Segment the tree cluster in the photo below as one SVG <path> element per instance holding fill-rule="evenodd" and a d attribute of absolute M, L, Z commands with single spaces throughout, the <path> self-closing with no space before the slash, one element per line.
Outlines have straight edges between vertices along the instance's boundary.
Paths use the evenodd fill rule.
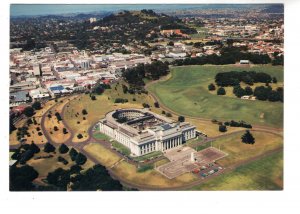
<path fill-rule="evenodd" d="M 156 80 L 160 78 L 160 77 L 168 74 L 169 72 L 168 64 L 160 61 L 155 61 L 150 64 L 140 64 L 133 68 L 131 68 L 124 70 L 122 75 L 125 80 L 130 86 L 129 92 L 130 94 L 130 89 L 134 91 L 134 90 L 143 88 L 145 84 L 143 79 L 146 78 L 152 80 Z"/>
<path fill-rule="evenodd" d="M 244 121 L 237 121 L 239 122 L 232 120 L 230 121 L 228 121 L 224 122 L 224 125 L 234 127 L 241 127 L 248 128 L 252 128 L 252 125 L 247 123 Z"/>
<path fill-rule="evenodd" d="M 215 81 L 218 86 L 226 87 L 227 86 L 235 86 L 240 84 L 240 82 L 243 82 L 249 85 L 253 85 L 253 83 L 259 83 L 257 82 L 266 83 L 270 83 L 272 82 L 272 78 L 270 75 L 263 72 L 247 71 L 237 72 L 239 71 L 232 71 L 228 72 L 221 72 L 217 73 L 215 77 Z"/>

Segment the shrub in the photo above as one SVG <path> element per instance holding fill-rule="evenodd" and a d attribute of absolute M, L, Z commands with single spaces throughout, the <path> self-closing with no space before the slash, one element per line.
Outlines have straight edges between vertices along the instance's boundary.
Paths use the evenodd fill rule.
<path fill-rule="evenodd" d="M 56 126 L 54 126 L 54 131 L 58 131 L 58 127 Z"/>
<path fill-rule="evenodd" d="M 226 126 L 224 125 L 220 125 L 219 127 L 219 131 L 222 132 L 226 132 L 227 130 Z"/>
<path fill-rule="evenodd" d="M 83 135 L 82 134 L 78 134 L 77 137 L 78 139 L 82 139 L 83 137 Z"/>
<path fill-rule="evenodd" d="M 158 102 L 155 102 L 154 105 L 156 108 L 159 108 L 160 106 Z"/>
<path fill-rule="evenodd" d="M 167 118 L 168 117 L 172 117 L 172 114 L 168 112 L 169 113 L 166 113 Z"/>
<path fill-rule="evenodd" d="M 91 100 L 96 100 L 96 98 L 93 94 L 91 97 Z"/>

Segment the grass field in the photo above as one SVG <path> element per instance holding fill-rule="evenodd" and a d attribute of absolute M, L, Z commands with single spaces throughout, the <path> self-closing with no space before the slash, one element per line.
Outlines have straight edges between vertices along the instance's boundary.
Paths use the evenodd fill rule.
<path fill-rule="evenodd" d="M 91 100 L 90 96 L 85 94 L 69 102 L 65 109 L 64 116 L 65 120 L 75 133 L 73 142 L 80 142 L 86 140 L 88 137 L 88 128 L 102 118 L 110 111 L 120 108 L 143 108 L 141 103 L 147 103 L 153 107 L 152 110 L 161 113 L 161 109 L 154 108 L 154 101 L 149 95 L 143 94 L 139 94 L 133 95 L 128 93 L 124 94 L 122 90 L 122 83 L 118 84 L 112 84 L 112 89 L 108 89 L 101 95 L 96 95 L 96 100 Z M 121 98 L 128 99 L 128 103 L 114 103 L 115 98 Z M 86 120 L 83 120 L 81 113 L 82 109 L 86 109 L 89 114 L 85 115 Z M 82 139 L 78 139 L 76 136 L 80 133 L 84 136 Z M 80 117 L 74 115 L 78 112 L 80 115 Z M 132 101 L 134 97 L 135 101 Z"/>
<path fill-rule="evenodd" d="M 120 143 L 119 143 L 115 141 L 113 141 L 112 144 L 113 147 L 118 151 L 123 154 L 127 156 L 129 156 L 131 153 L 130 149 Z"/>
<path fill-rule="evenodd" d="M 263 158 L 237 168 L 233 171 L 226 174 L 219 175 L 215 178 L 200 185 L 193 187 L 192 190 L 283 190 L 283 152 L 279 152 Z"/>
<path fill-rule="evenodd" d="M 97 143 L 92 143 L 84 147 L 84 150 L 91 154 L 93 156 L 103 165 L 107 167 L 110 167 L 115 163 L 120 160 L 120 157 L 112 152 L 101 145 Z"/>
<path fill-rule="evenodd" d="M 60 154 L 59 152 L 56 152 L 56 154 L 50 153 L 46 153 L 42 151 L 40 151 L 40 152 L 34 155 L 34 157 L 41 156 L 46 156 L 50 154 L 54 155 L 53 156 L 52 158 L 48 158 L 35 160 L 33 158 L 28 161 L 27 164 L 33 167 L 39 173 L 39 177 L 45 177 L 47 176 L 49 172 L 53 172 L 54 170 L 58 168 L 69 169 L 71 166 L 76 164 L 76 163 L 72 161 L 69 154 L 68 153 L 64 154 Z M 82 165 L 82 167 L 84 170 L 93 166 L 94 165 L 93 162 L 88 159 L 84 165 Z M 65 165 L 57 160 L 57 158 L 60 156 L 64 158 L 69 162 L 67 163 L 69 164 Z"/>
<path fill-rule="evenodd" d="M 162 155 L 162 152 L 160 151 L 156 151 L 152 152 L 148 154 L 142 156 L 136 157 L 135 156 L 134 160 L 139 161 L 143 161 L 147 159 L 151 159 Z"/>
<path fill-rule="evenodd" d="M 95 133 L 94 132 L 93 137 L 96 139 L 110 141 L 110 138 L 106 135 L 99 132 Z"/>
<path fill-rule="evenodd" d="M 177 113 L 190 116 L 224 120 L 243 120 L 249 123 L 277 127 L 283 127 L 283 103 L 279 102 L 259 101 L 242 100 L 234 97 L 222 96 L 218 96 L 210 93 L 207 88 L 208 84 L 214 82 L 214 78 L 217 73 L 223 71 L 234 71 L 252 70 L 265 72 L 276 77 L 279 83 L 283 81 L 283 66 L 271 66 L 269 65 L 263 66 L 241 67 L 232 65 L 228 66 L 221 66 L 208 65 L 204 66 L 194 66 L 172 67 L 171 70 L 172 77 L 165 81 L 160 81 L 149 86 L 149 90 L 156 94 L 162 103 Z M 264 113 L 264 118 L 259 117 Z"/>
<path fill-rule="evenodd" d="M 119 163 L 114 166 L 112 170 L 117 174 L 117 176 L 130 182 L 142 185 L 148 185 L 156 187 L 166 187 L 179 186 L 183 184 L 188 183 L 195 180 L 197 178 L 191 173 L 187 173 L 180 176 L 175 179 L 170 180 L 162 175 L 154 169 L 148 170 L 144 172 L 138 172 L 136 166 L 120 160 L 119 156 L 113 153 L 101 145 L 96 143 L 92 143 L 84 147 L 85 152 L 86 151 L 94 157 L 103 165 L 109 168 L 119 161 Z M 162 160 L 157 163 L 162 164 L 168 160 Z"/>
<path fill-rule="evenodd" d="M 47 115 L 45 119 L 45 125 L 44 123 L 46 130 L 47 130 L 52 141 L 58 143 L 62 143 L 69 139 L 71 135 L 69 130 L 67 128 L 68 133 L 64 134 L 63 132 L 63 128 L 66 128 L 62 121 L 58 121 L 55 115 L 56 111 L 57 112 L 61 115 L 64 107 L 69 101 L 75 98 L 75 96 L 68 98 L 63 98 L 57 102 L 53 108 L 51 110 L 51 117 L 50 119 Z M 58 129 L 57 131 L 53 130 L 55 125 Z"/>
<path fill-rule="evenodd" d="M 218 139 L 212 143 L 212 147 L 213 146 L 220 149 L 228 154 L 226 157 L 217 161 L 220 165 L 225 166 L 229 166 L 255 157 L 263 154 L 267 152 L 283 146 L 283 141 L 282 137 L 270 133 L 258 132 L 251 132 L 255 139 L 255 144 L 251 145 L 252 144 L 245 144 L 241 142 L 241 133 L 236 134 Z M 209 147 L 211 143 L 208 143 L 197 147 L 196 149 L 199 150 Z"/>
<path fill-rule="evenodd" d="M 41 120 L 41 118 L 44 113 L 55 104 L 55 100 L 51 100 L 41 107 L 43 108 L 39 110 L 36 110 L 35 115 L 33 116 L 37 122 L 37 125 L 31 124 L 28 128 L 28 132 L 29 132 L 31 136 L 29 137 L 26 136 L 27 143 L 31 143 L 32 141 L 36 144 L 42 144 L 46 142 L 46 139 L 44 135 L 40 136 L 39 137 L 38 132 L 36 129 L 38 126 L 41 130 L 41 124 L 40 126 Z M 17 139 L 17 134 L 16 136 L 17 130 L 16 130 L 11 133 L 9 138 L 10 144 L 11 145 L 20 145 L 19 141 Z M 16 128 L 22 127 L 26 124 L 26 120 L 24 119 L 15 124 Z"/>

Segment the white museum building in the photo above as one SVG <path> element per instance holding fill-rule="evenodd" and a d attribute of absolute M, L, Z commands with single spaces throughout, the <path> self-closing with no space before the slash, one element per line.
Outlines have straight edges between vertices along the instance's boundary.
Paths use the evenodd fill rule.
<path fill-rule="evenodd" d="M 156 151 L 163 151 L 180 146 L 183 142 L 196 137 L 196 127 L 186 122 L 180 122 L 174 121 L 168 118 L 150 111 L 147 109 L 117 109 L 119 110 L 112 111 L 106 114 L 105 118 L 99 121 L 99 130 L 101 132 L 129 148 L 132 154 L 132 155 L 139 156 L 147 154 Z"/>

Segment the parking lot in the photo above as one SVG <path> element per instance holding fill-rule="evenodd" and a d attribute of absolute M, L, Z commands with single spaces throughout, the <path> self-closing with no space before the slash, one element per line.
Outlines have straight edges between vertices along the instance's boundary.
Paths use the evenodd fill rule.
<path fill-rule="evenodd" d="M 220 170 L 222 170 L 218 165 L 214 164 L 215 161 L 227 156 L 227 154 L 213 147 L 207 148 L 203 150 L 197 152 L 193 149 L 189 147 L 180 147 L 182 148 L 177 148 L 167 151 L 165 155 L 171 162 L 167 163 L 156 168 L 159 172 L 170 179 L 172 179 L 178 176 L 187 172 L 192 172 L 198 174 L 199 176 L 206 177 L 212 174 L 216 173 Z M 192 153 L 194 153 L 194 162 L 191 158 Z"/>

